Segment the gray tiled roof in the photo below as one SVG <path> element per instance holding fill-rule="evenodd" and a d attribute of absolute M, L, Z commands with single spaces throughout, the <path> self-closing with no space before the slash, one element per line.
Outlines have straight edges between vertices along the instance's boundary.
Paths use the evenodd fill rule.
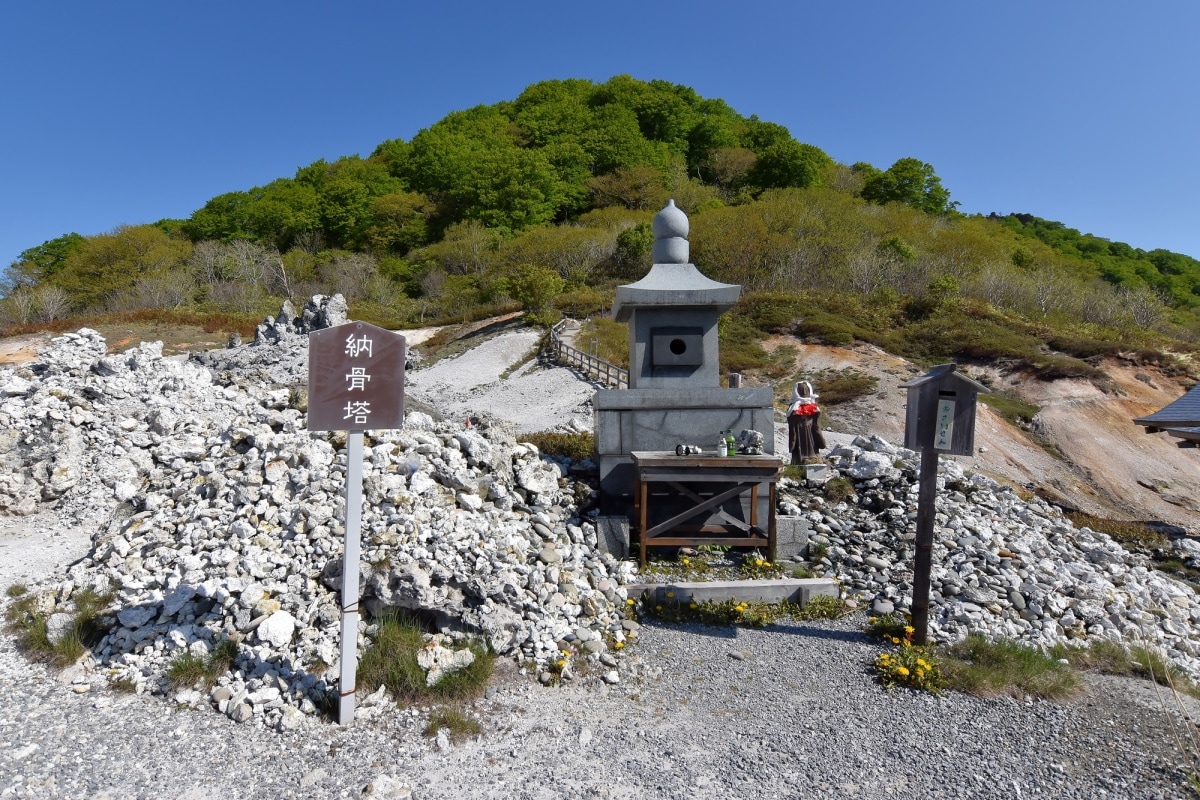
<path fill-rule="evenodd" d="M 1156 412 L 1148 416 L 1134 419 L 1133 423 L 1150 428 L 1162 429 L 1171 428 L 1185 428 L 1200 426 L 1200 384 L 1197 384 L 1182 397 Z"/>

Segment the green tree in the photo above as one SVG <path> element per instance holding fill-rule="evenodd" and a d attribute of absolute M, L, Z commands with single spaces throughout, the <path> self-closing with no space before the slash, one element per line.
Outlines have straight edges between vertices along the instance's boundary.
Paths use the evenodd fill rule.
<path fill-rule="evenodd" d="M 756 162 L 746 176 L 747 182 L 760 189 L 797 187 L 802 188 L 817 185 L 823 172 L 833 163 L 831 158 L 817 147 L 797 142 L 789 136 L 766 147 L 759 152 Z"/>
<path fill-rule="evenodd" d="M 552 304 L 556 296 L 562 292 L 566 283 L 558 273 L 546 268 L 530 264 L 521 264 L 516 267 L 511 274 L 498 282 L 498 288 L 518 302 L 526 312 L 526 320 L 534 324 L 550 325 L 557 321 L 558 314 L 552 310 Z"/>
<path fill-rule="evenodd" d="M 52 277 L 51 282 L 66 292 L 74 310 L 99 310 L 107 300 L 131 288 L 142 278 L 161 275 L 176 269 L 183 269 L 191 255 L 191 242 L 172 239 L 155 226 L 121 226 L 111 233 L 87 238 L 80 246 L 68 255 L 62 269 Z"/>
<path fill-rule="evenodd" d="M 27 249 L 20 253 L 17 260 L 8 266 L 3 282 L 0 285 L 0 291 L 6 294 L 12 292 L 17 286 L 32 286 L 47 280 L 65 267 L 67 258 L 83 246 L 86 238 L 73 232 L 44 242 L 38 246 Z"/>
<path fill-rule="evenodd" d="M 931 165 L 914 158 L 901 158 L 887 170 L 867 178 L 862 189 L 862 198 L 881 205 L 892 202 L 902 203 L 930 214 L 941 214 L 953 210 L 958 204 L 950 201 L 950 193 L 942 186 Z"/>

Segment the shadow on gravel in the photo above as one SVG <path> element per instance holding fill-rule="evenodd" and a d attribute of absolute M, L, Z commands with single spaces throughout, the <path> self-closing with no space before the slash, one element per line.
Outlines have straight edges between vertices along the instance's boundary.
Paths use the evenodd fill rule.
<path fill-rule="evenodd" d="M 779 633 L 784 633 L 811 638 L 849 642 L 861 644 L 870 644 L 871 640 L 864 631 L 832 630 L 804 623 L 792 623 L 782 622 L 774 624 L 763 630 Z"/>
<path fill-rule="evenodd" d="M 731 640 L 737 638 L 737 628 L 733 626 L 712 626 L 694 622 L 674 624 L 661 622 L 651 619 L 646 619 L 641 623 L 642 627 L 662 630 L 683 632 L 713 638 Z"/>
<path fill-rule="evenodd" d="M 870 637 L 863 631 L 829 629 L 808 623 L 783 621 L 775 623 L 763 628 L 747 628 L 733 625 L 725 626 L 711 626 L 693 622 L 677 624 L 666 623 L 648 619 L 642 623 L 643 627 L 651 628 L 667 631 L 677 631 L 717 639 L 732 640 L 737 638 L 741 630 L 752 632 L 759 631 L 768 633 L 785 634 L 810 638 L 869 645 L 871 641 Z"/>

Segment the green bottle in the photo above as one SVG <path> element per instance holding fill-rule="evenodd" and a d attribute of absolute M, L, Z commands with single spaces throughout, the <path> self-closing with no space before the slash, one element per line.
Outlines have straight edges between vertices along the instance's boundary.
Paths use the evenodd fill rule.
<path fill-rule="evenodd" d="M 732 434 L 732 429 L 726 431 L 726 439 L 725 437 L 726 450 L 725 455 L 729 457 L 737 456 L 737 446 L 736 441 Z"/>

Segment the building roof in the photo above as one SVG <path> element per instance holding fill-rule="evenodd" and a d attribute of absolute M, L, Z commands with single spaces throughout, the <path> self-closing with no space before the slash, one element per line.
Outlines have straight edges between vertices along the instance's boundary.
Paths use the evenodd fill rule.
<path fill-rule="evenodd" d="M 1200 426 L 1200 384 L 1197 384 L 1180 398 L 1154 413 L 1144 417 L 1133 419 L 1134 424 L 1146 427 L 1148 433 L 1173 428 L 1187 429 Z"/>

